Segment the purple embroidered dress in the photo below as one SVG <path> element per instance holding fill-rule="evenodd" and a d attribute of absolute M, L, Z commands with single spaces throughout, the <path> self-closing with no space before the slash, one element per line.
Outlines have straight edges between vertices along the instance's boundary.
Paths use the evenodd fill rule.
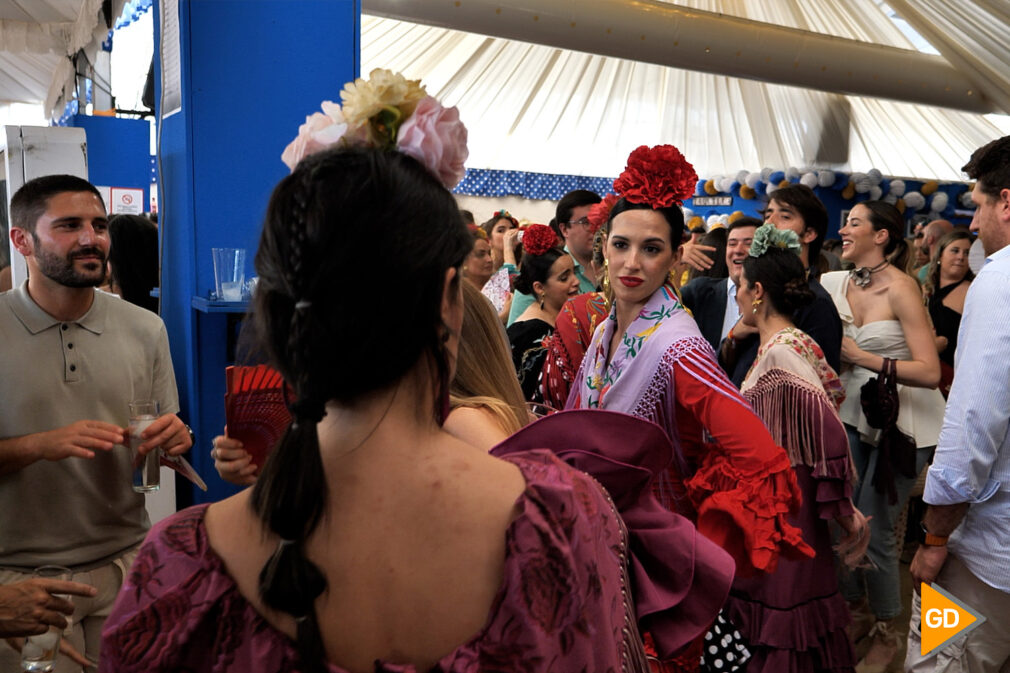
<path fill-rule="evenodd" d="M 507 530 L 504 577 L 483 630 L 440 659 L 433 670 L 446 672 L 511 671 L 600 671 L 645 670 L 645 659 L 632 608 L 626 570 L 627 541 L 625 529 L 611 501 L 593 479 L 565 464 L 548 451 L 536 449 L 506 456 L 521 470 L 528 486 L 515 504 L 519 513 Z M 300 670 L 293 641 L 266 622 L 239 592 L 220 559 L 210 547 L 203 521 L 206 505 L 182 511 L 154 526 L 142 547 L 103 630 L 101 670 L 117 673 L 171 671 L 230 673 L 269 673 Z M 413 673 L 413 666 L 378 661 L 374 670 L 384 673 Z M 330 663 L 331 673 L 344 670 Z"/>

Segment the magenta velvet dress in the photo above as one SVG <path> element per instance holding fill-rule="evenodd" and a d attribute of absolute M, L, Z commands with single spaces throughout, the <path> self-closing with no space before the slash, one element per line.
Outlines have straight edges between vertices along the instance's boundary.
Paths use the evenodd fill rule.
<path fill-rule="evenodd" d="M 504 457 L 519 468 L 528 485 L 516 503 L 519 514 L 507 530 L 504 577 L 483 630 L 440 659 L 433 670 L 449 672 L 506 671 L 606 671 L 636 670 L 644 662 L 625 570 L 626 531 L 609 498 L 593 479 L 565 464 L 548 451 L 534 449 Z M 204 521 L 206 506 L 196 506 L 164 520 L 151 530 L 132 568 L 103 631 L 101 671 L 164 671 L 258 673 L 301 670 L 293 641 L 266 622 L 243 597 L 208 542 Z M 405 673 L 415 671 L 413 666 L 377 660 L 375 671 Z M 328 670 L 335 673 L 344 670 L 332 664 Z"/>

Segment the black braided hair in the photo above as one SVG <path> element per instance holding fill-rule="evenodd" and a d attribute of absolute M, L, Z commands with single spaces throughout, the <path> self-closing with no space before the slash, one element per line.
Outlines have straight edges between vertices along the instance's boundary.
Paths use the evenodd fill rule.
<path fill-rule="evenodd" d="M 259 588 L 264 604 L 296 618 L 298 652 L 306 672 L 324 672 L 325 653 L 314 605 L 327 586 L 325 575 L 305 554 L 304 546 L 326 509 L 327 489 L 316 426 L 324 416 L 327 401 L 346 403 L 394 384 L 426 356 L 434 367 L 435 418 L 442 389 L 448 390 L 449 366 L 444 353 L 441 301 L 446 269 L 460 266 L 473 245 L 453 197 L 415 160 L 401 153 L 358 148 L 331 150 L 307 157 L 273 190 L 255 262 L 259 279 L 253 307 L 257 344 L 295 392 L 290 406 L 293 421 L 264 466 L 252 492 L 252 506 L 265 527 L 281 538 L 278 548 L 261 572 Z"/>

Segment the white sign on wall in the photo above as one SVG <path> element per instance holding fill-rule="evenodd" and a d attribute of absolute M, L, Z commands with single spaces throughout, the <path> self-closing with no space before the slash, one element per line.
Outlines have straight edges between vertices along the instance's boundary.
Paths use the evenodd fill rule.
<path fill-rule="evenodd" d="M 110 187 L 111 195 L 109 202 L 109 210 L 110 214 L 142 214 L 144 211 L 144 196 L 143 189 L 114 187 Z"/>
<path fill-rule="evenodd" d="M 99 192 L 105 205 L 107 212 L 111 209 L 111 187 L 105 186 L 100 186 L 96 185 L 96 188 Z"/>

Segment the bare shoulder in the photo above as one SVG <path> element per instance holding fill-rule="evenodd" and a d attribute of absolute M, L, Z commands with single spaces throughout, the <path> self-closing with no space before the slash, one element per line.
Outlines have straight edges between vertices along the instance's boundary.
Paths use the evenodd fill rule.
<path fill-rule="evenodd" d="M 894 313 L 898 314 L 902 308 L 907 310 L 911 304 L 921 307 L 923 303 L 921 289 L 916 279 L 903 272 L 897 271 L 891 278 L 887 288 L 887 294 Z"/>
<path fill-rule="evenodd" d="M 508 437 L 507 433 L 501 426 L 497 417 L 491 410 L 483 406 L 459 406 L 452 410 L 443 425 L 443 429 L 456 438 L 479 449 L 487 451 Z"/>

